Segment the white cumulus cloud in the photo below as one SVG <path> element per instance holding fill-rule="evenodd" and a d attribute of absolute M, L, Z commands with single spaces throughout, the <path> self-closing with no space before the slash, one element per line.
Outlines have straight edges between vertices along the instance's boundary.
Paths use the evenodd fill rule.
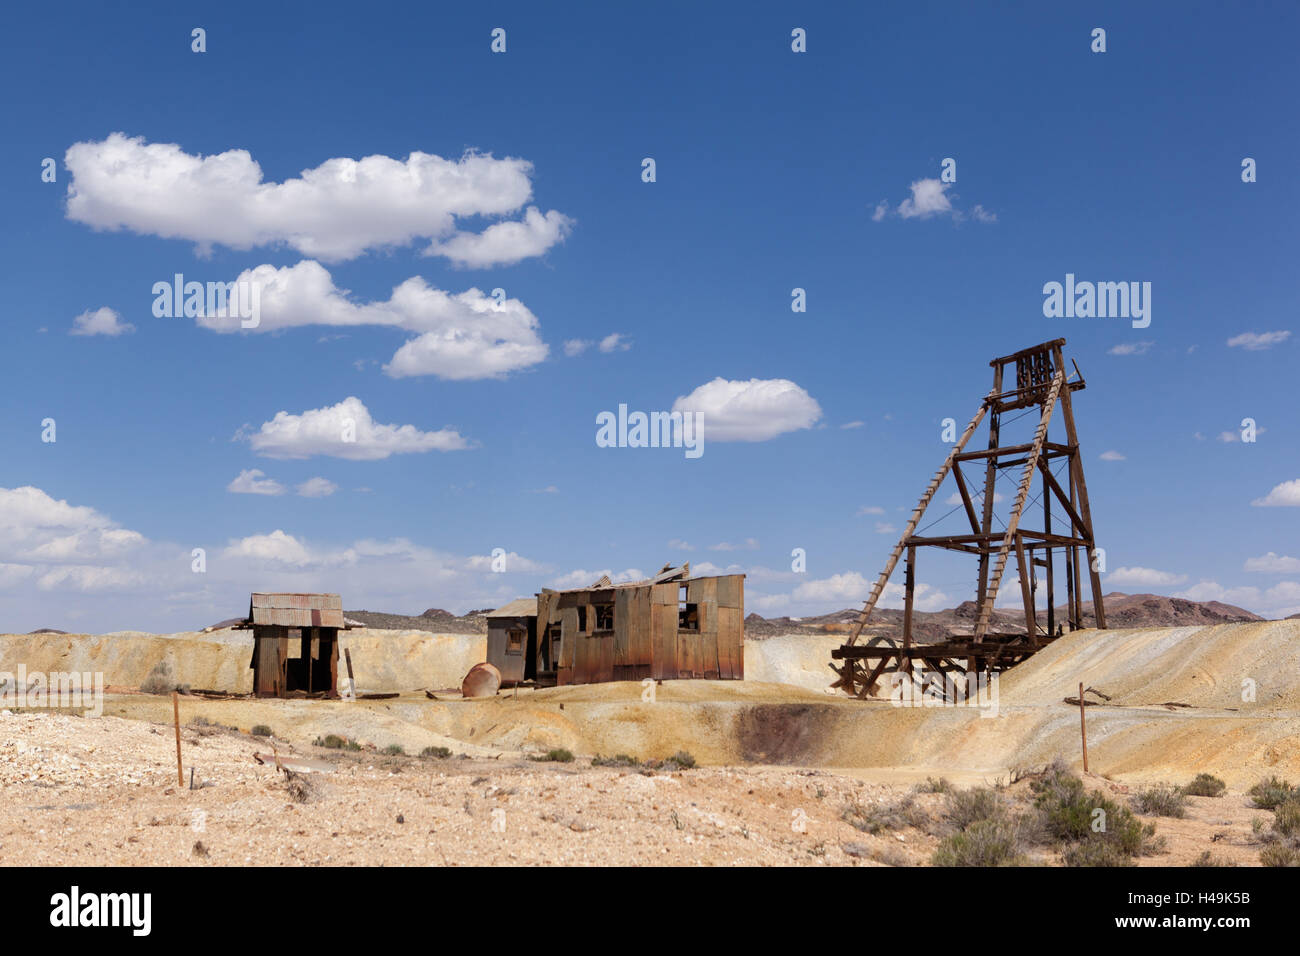
<path fill-rule="evenodd" d="M 501 222 L 488 227 L 480 234 L 460 232 L 448 240 L 431 245 L 423 254 L 445 256 L 460 267 L 474 268 L 513 264 L 527 258 L 542 255 L 552 246 L 562 241 L 572 228 L 573 220 L 554 210 L 543 215 L 536 207 L 529 207 L 522 221 Z"/>
<path fill-rule="evenodd" d="M 792 381 L 784 379 L 733 381 L 718 377 L 685 396 L 677 397 L 671 409 L 675 412 L 703 412 L 704 438 L 711 441 L 764 441 L 790 431 L 809 428 L 820 419 L 822 411 L 818 403 L 802 388 Z"/>
<path fill-rule="evenodd" d="M 265 477 L 263 472 L 259 469 L 240 470 L 240 474 L 227 485 L 227 491 L 239 494 L 272 495 L 280 495 L 286 493 L 283 485 L 277 481 Z"/>
<path fill-rule="evenodd" d="M 242 287 L 259 288 L 259 322 L 254 328 L 243 330 L 240 317 L 198 316 L 198 325 L 219 332 L 270 332 L 298 326 L 384 326 L 416 334 L 397 350 L 384 370 L 392 377 L 434 375 L 451 381 L 499 377 L 545 360 L 549 349 L 539 336 L 539 320 L 519 299 L 496 299 L 475 287 L 455 295 L 429 286 L 422 277 L 413 277 L 396 286 L 388 300 L 358 303 L 334 284 L 331 274 L 319 263 L 308 259 L 280 269 L 267 263 L 242 272 L 236 281 Z"/>
<path fill-rule="evenodd" d="M 461 450 L 470 447 L 470 443 L 455 430 L 448 428 L 427 432 L 410 425 L 381 424 L 374 421 L 367 407 L 357 397 L 349 397 L 335 405 L 304 411 L 300 416 L 282 410 L 253 433 L 242 428 L 236 437 L 248 439 L 253 450 L 263 457 L 279 459 L 300 459 L 323 455 L 353 460 L 380 460 L 395 454 Z"/>
<path fill-rule="evenodd" d="M 1300 479 L 1294 479 L 1277 485 L 1263 498 L 1256 499 L 1251 502 L 1252 506 L 1269 507 L 1283 506 L 1288 507 L 1300 507 Z"/>
<path fill-rule="evenodd" d="M 114 309 L 102 307 L 96 310 L 84 312 L 75 317 L 70 334 L 82 336 L 104 335 L 113 337 L 135 331 L 135 326 L 129 323 L 122 323 L 120 315 Z"/>
<path fill-rule="evenodd" d="M 281 183 L 264 181 L 261 167 L 246 149 L 234 149 L 208 156 L 189 154 L 176 144 L 156 143 L 115 131 L 104 140 L 74 143 L 65 153 L 65 162 L 71 174 L 66 216 L 97 229 L 128 231 L 196 242 L 203 251 L 217 244 L 240 250 L 283 243 L 305 255 L 329 261 L 352 259 L 370 249 L 406 245 L 418 239 L 431 239 L 428 252 L 468 266 L 507 263 L 541 253 L 562 238 L 570 223 L 562 214 L 529 208 L 522 221 L 495 223 L 476 236 L 457 231 L 457 220 L 474 216 L 501 217 L 521 209 L 532 198 L 531 164 L 525 160 L 468 152 L 456 161 L 416 151 L 403 160 L 377 154 L 357 159 L 332 158 Z"/>
<path fill-rule="evenodd" d="M 935 178 L 923 178 L 910 183 L 910 195 L 899 203 L 893 214 L 902 219 L 927 219 L 937 217 L 951 217 L 955 222 L 969 218 L 981 223 L 992 223 L 997 221 L 997 215 L 978 203 L 966 213 L 953 205 L 952 198 L 956 195 L 950 192 L 952 185 Z M 879 223 L 892 213 L 888 201 L 882 201 L 875 206 L 871 219 Z"/>
<path fill-rule="evenodd" d="M 323 477 L 312 477 L 296 486 L 296 492 L 299 496 L 311 498 L 327 497 L 335 493 L 338 488 L 337 484 Z"/>
<path fill-rule="evenodd" d="M 1300 558 L 1279 555 L 1271 551 L 1262 556 L 1248 559 L 1243 568 L 1248 571 L 1276 573 L 1291 573 L 1300 572 Z"/>
<path fill-rule="evenodd" d="M 1121 567 L 1106 575 L 1107 584 L 1117 586 L 1165 587 L 1182 583 L 1186 580 L 1186 575 L 1177 574 L 1143 567 Z"/>

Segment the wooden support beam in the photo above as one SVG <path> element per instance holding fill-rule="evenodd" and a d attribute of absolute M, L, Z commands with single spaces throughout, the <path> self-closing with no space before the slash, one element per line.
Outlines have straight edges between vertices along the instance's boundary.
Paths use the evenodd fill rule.
<path fill-rule="evenodd" d="M 1026 621 L 1026 634 L 1030 641 L 1036 644 L 1037 629 L 1033 594 L 1030 584 L 1022 535 L 1017 534 L 1015 539 L 1021 591 Z"/>
<path fill-rule="evenodd" d="M 974 633 L 974 639 L 976 643 L 981 641 L 990 624 L 993 607 L 1013 537 L 1018 529 L 1025 503 L 1037 463 L 1037 453 L 1046 437 L 1047 429 L 1064 381 L 1064 370 L 1058 366 L 1049 391 L 1043 402 L 1039 425 L 1035 432 L 1034 447 L 1023 473 L 1016 499 L 1013 503 L 1003 543 L 995 559 L 986 596 L 982 602 Z"/>
<path fill-rule="evenodd" d="M 973 506 L 973 502 L 959 464 L 954 462 L 952 473 L 957 486 L 973 533 L 977 535 L 982 532 Z"/>
<path fill-rule="evenodd" d="M 935 475 L 923 493 L 887 563 L 871 590 L 866 603 L 850 632 L 848 644 L 855 643 L 880 597 L 891 574 L 901 556 L 907 538 L 913 534 L 925 510 L 950 469 L 956 456 L 960 453 L 983 419 L 988 409 L 988 399 L 986 399 L 951 450 L 943 465 Z"/>

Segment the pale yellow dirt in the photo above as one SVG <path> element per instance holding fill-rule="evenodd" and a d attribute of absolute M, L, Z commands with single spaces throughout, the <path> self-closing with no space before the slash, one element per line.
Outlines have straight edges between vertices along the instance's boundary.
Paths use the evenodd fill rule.
<path fill-rule="evenodd" d="M 1245 861 L 1258 857 L 1242 792 L 1266 774 L 1300 781 L 1300 621 L 1081 633 L 1065 637 L 998 681 L 995 709 L 892 706 L 888 700 L 856 701 L 826 693 L 828 651 L 839 639 L 789 637 L 747 642 L 747 681 L 668 681 L 653 687 L 621 683 L 504 692 L 488 700 L 463 700 L 453 691 L 430 701 L 419 688 L 451 688 L 482 655 L 481 637 L 363 630 L 349 634 L 360 690 L 401 690 L 395 699 L 350 701 L 181 698 L 182 723 L 199 719 L 248 731 L 258 723 L 271 727 L 279 746 L 310 754 L 315 738 L 334 733 L 379 749 L 397 743 L 412 755 L 427 747 L 446 747 L 466 760 L 438 761 L 344 755 L 345 769 L 327 776 L 322 812 L 356 816 L 379 835 L 394 807 L 409 820 L 391 835 L 410 834 L 409 821 L 466 839 L 463 847 L 437 841 L 437 853 L 461 863 L 482 852 L 495 862 L 555 860 L 633 862 L 636 853 L 658 853 L 667 862 L 847 862 L 836 842 L 851 839 L 838 815 L 853 794 L 891 800 L 913 783 L 941 775 L 960 785 L 988 784 L 1060 757 L 1080 768 L 1079 710 L 1062 702 L 1082 682 L 1111 696 L 1110 704 L 1087 708 L 1090 767 L 1109 788 L 1185 782 L 1204 770 L 1226 780 L 1234 794 L 1221 799 L 1195 798 L 1189 820 L 1161 822 L 1161 833 L 1182 834 L 1166 863 L 1224 844 Z M 276 775 L 251 763 L 251 751 L 269 746 L 238 735 L 187 736 L 187 758 L 215 787 L 161 795 L 169 783 L 170 697 L 110 692 L 101 720 L 19 713 L 0 723 L 0 796 L 10 808 L 89 806 L 84 810 L 0 811 L 0 859 L 12 862 L 13 841 L 40 828 L 49 853 L 74 847 L 50 836 L 106 825 L 128 860 L 147 836 L 109 824 L 116 812 L 143 806 L 154 816 L 193 804 L 230 814 L 232 846 L 270 840 L 273 860 L 360 860 L 362 829 L 352 834 L 357 847 L 298 840 L 280 847 L 279 823 L 257 824 L 271 810 L 293 820 Z M 110 685 L 135 686 L 163 657 L 171 658 L 178 683 L 247 690 L 249 639 L 229 630 L 212 635 L 0 636 L 0 670 L 101 670 Z M 538 800 L 561 799 L 566 822 L 581 809 L 627 829 L 629 844 L 603 849 L 570 843 L 530 847 L 472 830 L 483 822 L 463 806 L 485 810 L 513 796 L 475 796 L 492 787 L 518 789 L 528 839 L 559 824 L 528 815 Z M 555 748 L 571 750 L 583 765 L 596 753 L 659 760 L 685 750 L 704 768 L 677 777 L 539 764 L 527 759 Z M 729 829 L 713 856 L 661 829 L 664 806 L 678 813 L 731 813 L 748 837 Z M 799 807 L 811 816 L 825 797 L 805 807 L 810 773 L 835 804 L 816 855 L 783 828 Z M 900 833 L 919 857 L 929 858 L 936 835 Z M 658 800 L 678 786 L 700 788 L 686 803 Z M 103 820 L 92 815 L 105 786 Z M 45 747 L 38 761 L 20 746 Z M 52 781 L 59 798 L 40 795 Z M 339 819 L 329 832 L 350 833 Z"/>
<path fill-rule="evenodd" d="M 522 865 L 921 865 L 953 828 L 945 821 L 946 797 L 815 770 L 709 767 L 668 772 L 590 767 L 589 762 L 545 763 L 514 758 L 419 758 L 296 747 L 207 726 L 184 726 L 181 739 L 186 781 L 193 766 L 199 789 L 177 786 L 173 727 L 136 720 L 0 711 L 0 865 Z M 1138 865 L 1187 865 L 1208 849 L 1219 861 L 1254 865 L 1264 844 L 1249 823 L 1270 813 L 1252 810 L 1238 791 L 1218 798 L 1192 798 L 1187 819 L 1152 818 L 1167 845 L 1160 855 L 1141 858 Z M 911 802 L 900 820 L 872 835 L 843 819 L 850 805 L 870 812 Z M 273 748 L 282 755 L 302 754 L 329 772 L 301 774 L 293 780 L 252 756 Z M 1090 775 L 1087 784 L 1126 802 L 1128 787 Z M 1029 847 L 1026 863 L 1059 864 L 1054 850 Z M 1004 799 L 1023 810 L 1029 793 L 1024 782 L 1004 791 Z"/>

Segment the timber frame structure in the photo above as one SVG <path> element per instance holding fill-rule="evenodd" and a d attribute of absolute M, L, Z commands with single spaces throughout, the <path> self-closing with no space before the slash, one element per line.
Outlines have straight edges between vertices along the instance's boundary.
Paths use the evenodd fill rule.
<path fill-rule="evenodd" d="M 871 695 L 886 671 L 912 674 L 915 664 L 944 675 L 945 686 L 955 689 L 952 676 L 1003 670 L 1023 660 L 1062 634 L 1054 606 L 1054 551 L 1064 551 L 1067 619 L 1071 630 L 1082 628 L 1081 551 L 1089 574 L 1096 627 L 1106 628 L 1100 579 L 1093 558 L 1095 540 L 1070 395 L 1086 386 L 1076 364 L 1072 382 L 1063 361 L 1064 339 L 1058 338 L 991 361 L 994 386 L 928 485 L 853 626 L 846 643 L 832 652 L 832 668 L 840 677 L 833 685 L 860 699 Z M 935 547 L 978 556 L 978 584 L 974 628 L 970 636 L 954 635 L 939 643 L 915 644 L 912 638 L 916 554 L 922 547 Z M 901 643 L 878 636 L 860 644 L 859 639 L 898 562 L 905 555 L 905 599 Z M 937 537 L 918 536 L 915 531 L 932 498 L 951 471 L 971 532 Z M 1007 562 L 1015 554 L 1025 617 L 1025 632 L 1001 633 L 993 629 L 995 603 Z M 1024 466 L 1005 529 L 993 529 L 994 486 L 1000 469 Z M 1039 421 L 1031 443 L 1001 445 L 1000 434 L 1003 413 L 1038 407 Z M 1042 529 L 1027 528 L 1022 520 L 1036 474 L 1041 475 Z M 961 465 L 984 463 L 982 510 L 978 512 Z M 1035 608 L 1036 573 L 1043 568 L 1046 588 L 1046 632 L 1040 627 Z M 964 449 L 986 415 L 989 419 L 988 449 L 968 452 Z M 1047 441 L 1048 427 L 1058 404 L 1067 439 L 1065 444 Z M 1067 529 L 1052 530 L 1052 503 L 1059 504 L 1069 518 Z M 1051 463 L 1063 458 L 1069 474 L 1064 488 L 1051 471 Z M 1014 385 L 1005 382 L 1009 366 L 1014 366 Z"/>

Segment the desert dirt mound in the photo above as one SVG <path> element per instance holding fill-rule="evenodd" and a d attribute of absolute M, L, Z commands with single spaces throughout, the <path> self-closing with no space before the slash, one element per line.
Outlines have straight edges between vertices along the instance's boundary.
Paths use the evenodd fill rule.
<path fill-rule="evenodd" d="M 183 719 L 196 715 L 245 728 L 261 722 L 297 745 L 329 732 L 384 746 L 396 742 L 408 750 L 455 745 L 472 753 L 525 754 L 561 747 L 577 754 L 625 754 L 660 759 L 685 749 L 707 765 L 765 765 L 837 768 L 872 779 L 917 779 L 936 772 L 965 782 L 989 779 L 1063 755 L 1077 766 L 1080 749 L 1078 708 L 1065 703 L 1081 682 L 1111 698 L 1086 710 L 1092 770 L 1136 779 L 1182 781 L 1203 770 L 1245 787 L 1267 773 L 1300 778 L 1300 621 L 1283 621 L 1192 627 L 1077 632 L 1060 640 L 999 679 L 989 708 L 899 707 L 888 701 L 855 701 L 827 693 L 829 651 L 838 637 L 795 635 L 746 643 L 746 681 L 668 681 L 654 688 L 653 700 L 640 683 L 620 683 L 506 691 L 491 699 L 466 701 L 451 693 L 430 701 L 419 688 L 455 688 L 469 667 L 483 659 L 482 637 L 359 630 L 344 636 L 344 647 L 351 647 L 360 690 L 403 691 L 396 699 L 377 701 L 182 700 Z M 108 685 L 137 686 L 163 656 L 173 663 L 177 682 L 199 687 L 247 690 L 250 640 L 244 631 L 202 635 L 28 635 L 0 639 L 0 671 L 24 659 L 29 669 L 104 669 Z M 164 723 L 169 719 L 169 698 L 111 694 L 105 712 Z"/>
<path fill-rule="evenodd" d="M 106 685 L 131 688 L 141 687 L 155 667 L 162 669 L 176 685 L 235 693 L 252 692 L 251 658 L 253 647 L 252 631 L 227 629 L 204 632 L 181 632 L 159 636 L 135 631 L 97 635 L 44 633 L 0 636 L 0 671 L 15 672 L 20 662 L 30 671 L 103 672 Z M 358 692 L 390 692 L 420 688 L 458 686 L 468 669 L 486 657 L 486 636 L 477 634 L 359 628 L 341 633 L 340 676 L 346 673 L 341 649 L 350 650 Z"/>
<path fill-rule="evenodd" d="M 548 761 L 442 752 L 420 756 L 296 746 L 202 722 L 182 727 L 182 760 L 194 787 L 177 783 L 173 730 L 166 725 L 109 716 L 96 721 L 49 712 L 16 714 L 0 709 L 0 865 L 401 865 L 915 865 L 927 863 L 941 840 L 953 832 L 949 798 L 936 787 L 870 782 L 823 770 L 762 767 L 598 766 L 589 760 Z M 1263 816 L 1239 790 L 1215 798 L 1191 797 L 1185 819 L 1149 818 L 1166 845 L 1137 865 L 1188 865 L 1209 849 L 1217 860 L 1254 865 L 1264 844 L 1251 822 Z M 1127 804 L 1132 789 L 1092 774 L 1085 785 Z M 1003 799 L 1021 813 L 1029 796 L 1025 780 L 999 789 Z M 1027 846 L 1029 864 L 1058 865 L 1058 848 Z M 273 750 L 291 771 L 279 770 Z"/>

